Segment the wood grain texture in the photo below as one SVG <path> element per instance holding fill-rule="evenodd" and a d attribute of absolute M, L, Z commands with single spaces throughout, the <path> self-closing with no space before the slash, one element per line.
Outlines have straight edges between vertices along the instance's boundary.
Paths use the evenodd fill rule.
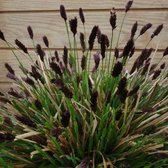
<path fill-rule="evenodd" d="M 88 38 L 91 30 L 94 25 L 99 25 L 101 31 L 111 37 L 111 28 L 109 22 L 109 10 L 114 6 L 117 10 L 117 29 L 115 30 L 113 47 L 115 46 L 118 36 L 119 30 L 124 13 L 125 4 L 126 4 L 128 0 L 81 0 L 63 0 L 0 0 L 0 29 L 5 33 L 6 39 L 14 44 L 14 40 L 17 38 L 25 44 L 29 48 L 33 48 L 32 42 L 29 38 L 26 28 L 30 24 L 33 28 L 35 36 L 35 44 L 40 43 L 44 47 L 42 40 L 42 36 L 45 35 L 47 36 L 50 42 L 50 47 L 53 48 L 52 53 L 55 48 L 61 50 L 65 45 L 68 46 L 68 41 L 64 23 L 60 16 L 59 11 L 60 4 L 64 4 L 67 10 L 68 17 L 73 18 L 74 16 L 78 16 L 78 8 L 81 7 L 85 10 L 86 24 L 86 33 Z M 149 46 L 155 48 L 159 43 L 159 49 L 161 50 L 165 49 L 168 45 L 168 0 L 134 0 L 132 8 L 133 10 L 129 12 L 126 18 L 119 43 L 119 47 L 123 48 L 129 38 L 132 25 L 135 21 L 138 21 L 138 36 L 139 31 L 145 23 L 151 22 L 153 26 L 143 37 L 139 38 L 136 42 L 136 48 L 141 49 L 147 44 L 154 29 L 160 24 L 164 23 L 164 29 L 159 36 L 152 41 Z M 12 82 L 6 77 L 7 70 L 4 68 L 4 63 L 6 62 L 10 63 L 15 70 L 18 75 L 22 75 L 17 62 L 11 52 L 1 40 L 0 42 L 0 90 L 6 91 L 11 84 L 8 82 Z M 28 68 L 30 68 L 30 63 L 23 54 L 17 52 L 24 65 Z M 79 33 L 83 30 L 81 22 L 78 19 L 78 30 L 77 39 L 79 39 Z M 141 52 L 137 52 L 136 56 L 135 56 L 129 61 L 128 68 L 130 68 L 136 57 Z M 162 53 L 158 52 L 154 61 L 157 62 Z M 31 49 L 31 54 L 35 57 L 34 53 Z M 97 47 L 97 42 L 94 46 Z M 77 41 L 79 45 L 79 40 L 77 40 Z M 62 51 L 59 52 L 62 54 Z M 80 47 L 78 44 L 78 48 Z M 93 59 L 92 64 L 93 66 Z"/>
<path fill-rule="evenodd" d="M 29 38 L 28 34 L 26 29 L 28 25 L 31 25 L 34 30 L 35 38 L 36 43 L 42 43 L 42 36 L 45 35 L 47 36 L 50 42 L 50 47 L 55 48 L 63 48 L 64 45 L 68 45 L 67 35 L 65 29 L 64 22 L 58 13 L 52 12 L 54 13 L 40 13 L 32 14 L 34 13 L 14 14 L 1 14 L 0 21 L 0 26 L 1 30 L 5 33 L 6 39 L 11 42 L 17 38 L 21 41 L 28 47 L 33 47 L 32 42 Z M 164 29 L 158 37 L 157 37 L 150 43 L 152 47 L 156 47 L 158 41 L 160 40 L 159 48 L 164 49 L 168 44 L 168 12 L 166 11 L 160 12 L 162 11 L 154 12 L 130 11 L 127 16 L 125 21 L 121 35 L 119 46 L 123 47 L 129 38 L 132 25 L 137 20 L 139 25 L 138 30 L 142 29 L 142 26 L 149 22 L 153 23 L 153 26 L 144 36 L 137 40 L 136 47 L 139 48 L 144 48 L 150 38 L 151 34 L 158 25 L 162 23 L 164 24 Z M 111 28 L 109 22 L 109 12 L 85 12 L 86 22 L 86 32 L 88 37 L 90 33 L 93 26 L 98 24 L 102 32 L 107 34 L 110 39 L 111 33 Z M 117 28 L 114 34 L 114 41 L 113 46 L 116 43 L 121 23 L 124 13 L 119 11 L 117 14 Z M 78 32 L 77 39 L 79 39 L 79 32 L 83 31 L 83 27 L 79 19 L 78 21 Z M 78 12 L 72 12 L 68 15 L 70 19 L 74 17 L 74 16 L 78 16 Z M 5 47 L 4 43 L 0 40 L 0 48 Z"/>
<path fill-rule="evenodd" d="M 3 82 L 5 83 L 0 83 L 0 92 L 5 93 L 8 91 L 11 86 L 13 86 L 13 84 L 8 82 Z"/>
<path fill-rule="evenodd" d="M 80 7 L 82 7 L 84 9 L 93 9 L 91 10 L 100 9 L 110 9 L 113 7 L 117 8 L 121 8 L 123 9 L 128 0 L 88 0 L 90 1 L 84 0 L 73 0 L 71 1 L 67 0 L 61 1 L 63 0 L 1 0 L 0 3 L 0 11 L 16 11 L 35 10 L 58 10 L 60 5 L 60 4 L 64 4 L 67 10 L 76 10 Z M 133 8 L 168 8 L 168 1 L 166 0 L 134 0 Z"/>
<path fill-rule="evenodd" d="M 7 71 L 5 67 L 4 68 L 4 63 L 7 62 L 12 66 L 15 71 L 15 72 L 18 77 L 22 77 L 24 76 L 22 72 L 21 74 L 21 71 L 18 66 L 19 65 L 11 51 L 7 50 L 2 50 L 0 54 L 0 83 L 3 82 L 12 82 L 12 80 L 10 80 L 6 77 Z M 30 62 L 28 58 L 24 55 L 17 51 L 16 53 L 23 64 L 26 68 L 30 69 L 32 62 Z M 129 69 L 131 68 L 133 63 L 137 57 L 138 56 L 140 55 L 140 51 L 137 51 L 133 57 L 128 61 L 127 69 Z M 155 56 L 153 63 L 154 62 L 158 62 L 162 56 L 162 52 L 158 52 Z M 30 53 L 32 57 L 36 60 L 38 56 L 32 51 Z M 168 63 L 167 57 L 166 57 L 161 61 Z M 78 52 L 81 61 L 82 52 L 80 51 L 79 51 Z M 94 63 L 93 56 L 92 57 L 91 64 L 93 67 Z M 60 58 L 62 58 L 62 51 L 59 51 Z M 94 51 L 93 50 L 92 55 L 96 53 L 98 51 Z M 46 50 L 46 54 L 49 54 L 48 50 L 47 52 Z M 52 55 L 54 55 L 53 52 L 54 51 L 51 51 Z"/>

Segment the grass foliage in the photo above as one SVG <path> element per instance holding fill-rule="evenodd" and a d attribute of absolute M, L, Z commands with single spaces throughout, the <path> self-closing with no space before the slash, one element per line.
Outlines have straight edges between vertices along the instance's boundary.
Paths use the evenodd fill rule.
<path fill-rule="evenodd" d="M 49 42 L 46 36 L 42 37 L 47 50 L 46 52 L 39 44 L 35 45 L 33 31 L 30 25 L 27 29 L 30 37 L 36 49 L 33 56 L 29 51 L 20 41 L 16 39 L 15 43 L 18 47 L 17 51 L 22 52 L 29 63 L 30 68 L 26 69 L 24 65 L 13 48 L 14 46 L 6 40 L 2 31 L 0 31 L 0 37 L 11 49 L 19 64 L 19 66 L 24 75 L 19 77 L 9 64 L 5 63 L 8 72 L 7 77 L 13 80 L 16 86 L 12 88 L 6 93 L 1 93 L 0 98 L 1 103 L 0 112 L 0 166 L 5 168 L 20 167 L 28 167 L 53 168 L 57 167 L 96 168 L 126 168 L 130 167 L 137 168 L 159 168 L 168 166 L 168 146 L 167 142 L 168 138 L 167 134 L 168 122 L 168 70 L 166 64 L 162 61 L 168 54 L 168 48 L 166 48 L 159 62 L 155 63 L 152 61 L 157 54 L 157 49 L 148 48 L 148 44 L 161 32 L 163 25 L 160 25 L 154 30 L 148 43 L 137 58 L 132 66 L 131 70 L 127 70 L 127 65 L 131 57 L 136 56 L 136 43 L 137 39 L 144 35 L 153 25 L 148 23 L 138 30 L 138 22 L 133 24 L 130 37 L 126 43 L 123 50 L 119 50 L 119 46 L 120 37 L 126 16 L 129 11 L 133 1 L 129 1 L 126 5 L 124 18 L 121 25 L 116 45 L 113 45 L 113 34 L 118 32 L 115 31 L 117 18 L 114 9 L 110 13 L 110 20 L 109 29 L 111 29 L 111 37 L 104 35 L 96 24 L 91 31 L 90 35 L 86 38 L 85 25 L 85 18 L 82 8 L 79 9 L 79 17 L 83 26 L 83 33 L 77 34 L 77 18 L 68 20 L 64 6 L 60 5 L 60 14 L 64 21 L 68 37 L 69 47 L 65 47 L 61 54 L 56 51 L 52 53 Z M 77 49 L 81 44 L 82 57 Z M 77 44 L 78 34 L 80 39 L 80 44 Z M 92 59 L 94 60 L 94 65 L 90 64 Z"/>

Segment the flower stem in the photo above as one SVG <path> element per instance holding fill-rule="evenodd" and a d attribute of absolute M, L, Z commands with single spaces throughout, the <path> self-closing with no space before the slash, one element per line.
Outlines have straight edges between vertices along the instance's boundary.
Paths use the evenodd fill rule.
<path fill-rule="evenodd" d="M 74 53 L 77 64 L 78 72 L 78 74 L 80 70 L 79 63 L 79 58 L 77 48 L 77 44 L 75 36 L 74 37 Z"/>
<path fill-rule="evenodd" d="M 10 48 L 11 48 L 11 50 L 17 60 L 21 67 L 22 68 L 24 68 L 23 64 L 21 62 L 18 57 L 14 51 L 11 47 L 9 42 L 6 41 L 7 46 Z"/>
<path fill-rule="evenodd" d="M 90 69 L 91 56 L 91 51 L 89 49 L 88 53 L 89 51 L 89 55 L 88 66 L 88 73 Z"/>
<path fill-rule="evenodd" d="M 127 13 L 125 13 L 121 24 L 118 37 L 116 45 L 117 49 L 118 47 L 118 46 L 120 38 L 121 33 L 123 26 L 125 18 Z"/>
<path fill-rule="evenodd" d="M 108 74 L 110 69 L 111 56 L 112 50 L 113 36 L 113 30 L 112 28 L 112 33 L 111 37 L 110 48 L 109 58 L 108 67 Z M 113 62 L 114 62 L 114 61 L 113 60 Z M 113 65 L 112 66 L 113 68 Z"/>
<path fill-rule="evenodd" d="M 65 24 L 68 37 L 69 45 L 71 51 L 71 44 L 69 31 L 67 22 L 65 20 Z"/>

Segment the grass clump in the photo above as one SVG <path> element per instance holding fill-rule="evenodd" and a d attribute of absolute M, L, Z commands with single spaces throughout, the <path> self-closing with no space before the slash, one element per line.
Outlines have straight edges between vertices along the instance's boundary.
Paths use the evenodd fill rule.
<path fill-rule="evenodd" d="M 39 44 L 35 44 L 34 39 L 34 34 L 30 25 L 27 29 L 30 37 L 36 49 L 36 60 L 23 43 L 16 39 L 15 42 L 20 52 L 23 52 L 30 63 L 29 69 L 26 69 L 13 48 L 12 44 L 7 41 L 2 31 L 0 31 L 0 37 L 11 49 L 19 64 L 19 66 L 24 75 L 22 77 L 18 76 L 9 64 L 5 62 L 5 66 L 8 71 L 7 77 L 13 80 L 16 86 L 12 88 L 6 93 L 1 93 L 0 98 L 1 103 L 0 114 L 0 167 L 52 167 L 101 168 L 115 167 L 120 168 L 132 167 L 136 168 L 149 167 L 166 167 L 168 164 L 167 126 L 168 116 L 168 84 L 167 79 L 168 73 L 166 65 L 162 59 L 168 55 L 168 49 L 166 48 L 159 62 L 153 64 L 153 58 L 157 53 L 157 49 L 148 48 L 148 44 L 161 32 L 163 25 L 159 25 L 153 32 L 149 41 L 135 61 L 131 69 L 127 71 L 127 65 L 131 57 L 134 57 L 136 52 L 136 40 L 142 36 L 153 25 L 149 23 L 142 27 L 138 35 L 136 36 L 138 29 L 138 22 L 134 23 L 132 28 L 130 37 L 121 51 L 119 48 L 119 42 L 125 18 L 131 7 L 133 1 L 129 1 L 126 5 L 124 18 L 120 28 L 118 39 L 115 46 L 113 35 L 115 33 L 117 17 L 114 8 L 110 13 L 109 25 L 111 29 L 111 38 L 101 32 L 98 25 L 94 25 L 88 38 L 86 38 L 85 25 L 85 17 L 82 8 L 79 9 L 79 14 L 83 27 L 83 31 L 79 35 L 82 53 L 82 57 L 80 57 L 77 47 L 77 33 L 78 21 L 76 17 L 68 21 L 66 11 L 63 5 L 60 6 L 60 14 L 64 21 L 68 37 L 69 47 L 64 47 L 62 55 L 56 51 L 52 54 L 48 38 L 44 36 L 43 41 L 49 52 L 48 54 Z M 99 47 L 93 50 L 96 42 Z M 92 57 L 94 61 L 93 67 L 91 61 Z"/>

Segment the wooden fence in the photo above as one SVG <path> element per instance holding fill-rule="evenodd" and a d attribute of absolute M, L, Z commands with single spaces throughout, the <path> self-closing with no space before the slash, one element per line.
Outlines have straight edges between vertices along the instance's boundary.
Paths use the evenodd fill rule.
<path fill-rule="evenodd" d="M 67 12 L 69 18 L 73 18 L 74 16 L 78 16 L 78 10 L 81 6 L 85 12 L 86 24 L 86 31 L 87 37 L 91 30 L 94 25 L 99 25 L 101 31 L 110 36 L 111 32 L 109 21 L 110 11 L 114 6 L 117 14 L 117 28 L 115 31 L 114 39 L 116 39 L 118 35 L 119 29 L 122 19 L 124 15 L 124 10 L 127 0 L 0 0 L 0 29 L 4 32 L 6 39 L 10 42 L 14 44 L 14 40 L 17 38 L 27 46 L 32 53 L 34 49 L 33 45 L 29 37 L 26 29 L 28 25 L 31 25 L 34 31 L 35 37 L 35 42 L 41 44 L 45 48 L 42 43 L 42 39 L 43 35 L 47 36 L 50 42 L 50 46 L 52 51 L 56 49 L 61 52 L 62 48 L 67 44 L 67 37 L 63 20 L 61 18 L 59 12 L 59 8 L 60 4 L 64 4 L 66 8 Z M 149 22 L 153 24 L 153 26 L 142 38 L 138 39 L 136 43 L 137 53 L 139 53 L 148 42 L 153 31 L 159 24 L 164 23 L 164 29 L 161 34 L 152 41 L 149 46 L 156 47 L 158 43 L 159 45 L 158 53 L 155 59 L 159 59 L 163 51 L 168 45 L 168 0 L 134 0 L 132 8 L 127 15 L 121 36 L 120 43 L 119 42 L 120 49 L 122 49 L 129 37 L 132 24 L 136 21 L 138 21 L 138 30 L 142 29 L 142 26 Z M 11 84 L 11 81 L 5 77 L 7 72 L 4 66 L 4 62 L 9 62 L 19 75 L 19 68 L 17 67 L 17 63 L 9 48 L 0 40 L 0 90 L 8 89 Z M 19 53 L 21 59 L 25 64 L 29 64 L 28 63 L 24 55 Z M 78 32 L 82 31 L 82 25 L 78 19 L 78 26 L 79 24 Z"/>

